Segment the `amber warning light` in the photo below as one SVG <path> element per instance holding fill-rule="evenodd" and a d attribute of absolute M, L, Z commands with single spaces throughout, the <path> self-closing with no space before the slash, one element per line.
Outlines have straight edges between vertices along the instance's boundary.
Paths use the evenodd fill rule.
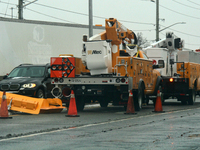
<path fill-rule="evenodd" d="M 173 78 L 170 78 L 169 81 L 172 82 L 173 82 Z"/>

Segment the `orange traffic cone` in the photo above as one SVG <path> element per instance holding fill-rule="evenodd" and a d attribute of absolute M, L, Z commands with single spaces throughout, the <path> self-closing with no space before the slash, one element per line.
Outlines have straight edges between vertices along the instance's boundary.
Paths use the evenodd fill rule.
<path fill-rule="evenodd" d="M 9 117 L 8 114 L 7 101 L 6 97 L 6 93 L 4 90 L 1 103 L 0 114 L 0 119 L 10 119 L 13 117 Z"/>
<path fill-rule="evenodd" d="M 71 89 L 71 97 L 68 111 L 68 115 L 65 116 L 68 117 L 79 117 L 79 115 L 77 115 L 77 110 L 75 98 L 73 89 L 72 91 Z"/>
<path fill-rule="evenodd" d="M 138 114 L 136 113 L 135 112 L 135 111 L 133 99 L 133 95 L 131 91 L 130 89 L 129 96 L 127 107 L 126 113 L 123 114 Z"/>
<path fill-rule="evenodd" d="M 154 110 L 153 112 L 164 112 L 162 107 L 162 103 L 161 99 L 160 90 L 158 90 L 157 93 L 157 97 Z"/>

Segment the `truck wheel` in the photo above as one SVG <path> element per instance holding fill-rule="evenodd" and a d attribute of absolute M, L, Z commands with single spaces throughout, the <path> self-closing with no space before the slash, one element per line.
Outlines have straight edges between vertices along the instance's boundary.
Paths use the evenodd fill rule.
<path fill-rule="evenodd" d="M 108 102 L 105 98 L 104 100 L 100 100 L 100 102 L 99 102 L 101 107 L 104 108 L 106 108 L 108 106 Z"/>
<path fill-rule="evenodd" d="M 77 97 L 76 98 L 76 103 L 77 111 L 83 111 L 84 109 L 85 104 L 84 97 L 79 96 Z"/>
<path fill-rule="evenodd" d="M 146 96 L 146 104 L 149 105 L 149 96 Z"/>
<path fill-rule="evenodd" d="M 187 105 L 187 101 L 185 100 L 181 100 L 181 104 L 183 105 Z"/>
<path fill-rule="evenodd" d="M 144 91 L 142 87 L 139 88 L 137 93 L 135 93 L 136 96 L 133 95 L 134 97 L 135 110 L 138 111 L 139 111 L 143 108 L 142 107 L 143 100 L 144 94 L 143 95 Z"/>
<path fill-rule="evenodd" d="M 160 95 L 162 103 L 162 105 L 165 101 L 164 97 L 164 93 L 162 92 L 162 88 L 163 87 L 159 86 Z"/>
<path fill-rule="evenodd" d="M 193 105 L 195 102 L 196 98 L 196 94 L 194 89 L 190 91 L 188 102 L 189 105 Z"/>
<path fill-rule="evenodd" d="M 44 98 L 44 93 L 42 89 L 39 89 L 36 94 L 36 97 L 39 98 Z"/>

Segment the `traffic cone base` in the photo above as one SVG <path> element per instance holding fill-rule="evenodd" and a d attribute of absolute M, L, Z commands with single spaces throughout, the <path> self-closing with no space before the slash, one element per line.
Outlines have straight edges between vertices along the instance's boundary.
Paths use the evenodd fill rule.
<path fill-rule="evenodd" d="M 123 114 L 138 114 L 136 113 L 135 112 L 135 111 L 133 99 L 133 95 L 131 91 L 129 93 L 129 99 L 128 100 L 126 112 Z"/>
<path fill-rule="evenodd" d="M 68 114 L 64 116 L 69 117 L 78 117 L 81 116 L 77 114 L 76 99 L 75 101 L 74 92 L 75 91 L 71 90 L 71 95 L 70 102 L 68 110 Z"/>
<path fill-rule="evenodd" d="M 10 119 L 13 117 L 9 117 L 8 114 L 7 101 L 5 92 L 4 90 L 1 103 L 0 114 L 0 119 Z"/>
<path fill-rule="evenodd" d="M 151 112 L 161 113 L 164 113 L 166 111 L 163 111 L 161 98 L 160 93 L 160 92 L 158 89 L 157 96 L 155 106 L 154 111 Z"/>

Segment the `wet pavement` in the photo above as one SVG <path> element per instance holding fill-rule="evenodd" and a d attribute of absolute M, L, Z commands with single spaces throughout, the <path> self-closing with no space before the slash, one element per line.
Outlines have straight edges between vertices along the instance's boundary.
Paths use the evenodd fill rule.
<path fill-rule="evenodd" d="M 124 115 L 124 107 L 115 107 L 111 106 L 107 108 L 100 108 L 98 105 L 94 107 L 89 106 L 82 112 L 77 112 L 81 117 L 65 117 L 67 110 L 65 110 L 61 113 L 57 114 L 42 114 L 36 115 L 18 114 L 12 115 L 13 119 L 0 120 L 0 142 L 1 150 L 32 149 L 59 149 L 63 150 L 72 149 L 83 149 L 112 150 L 117 149 L 121 150 L 125 149 L 136 150 L 169 150 L 189 150 L 191 149 L 200 150 L 200 146 L 199 142 L 200 138 L 200 98 L 197 98 L 197 102 L 194 106 L 188 105 L 182 105 L 178 102 L 166 102 L 163 106 L 164 113 L 153 113 L 154 108 L 152 104 L 144 107 L 145 108 L 135 115 Z"/>

